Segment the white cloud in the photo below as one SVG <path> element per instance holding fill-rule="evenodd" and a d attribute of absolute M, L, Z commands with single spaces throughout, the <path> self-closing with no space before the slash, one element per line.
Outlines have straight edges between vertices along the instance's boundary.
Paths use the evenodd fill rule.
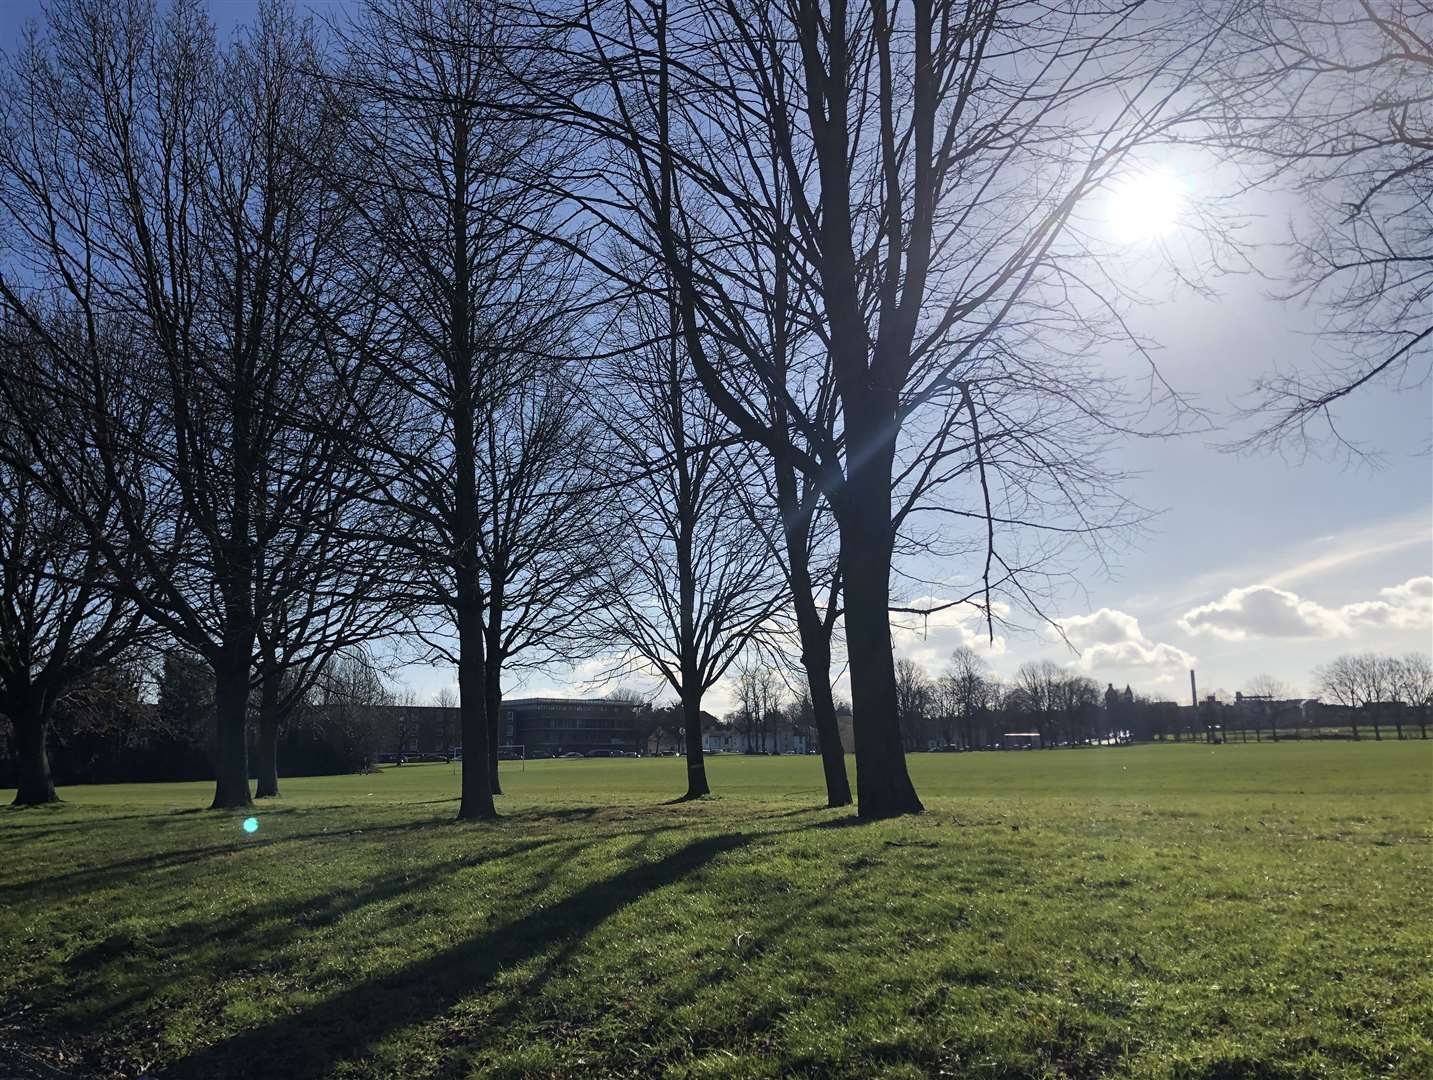
<path fill-rule="evenodd" d="M 1433 608 L 1433 576 L 1424 576 L 1411 579 L 1401 585 L 1380 590 L 1380 594 L 1390 603 L 1403 607 L 1414 609 L 1421 607 L 1426 610 Z"/>
<path fill-rule="evenodd" d="M 1190 609 L 1177 622 L 1188 633 L 1209 635 L 1231 641 L 1241 641 L 1253 638 L 1325 638 L 1352 635 L 1363 629 L 1419 630 L 1433 626 L 1433 577 L 1412 578 L 1402 584 L 1380 590 L 1382 599 L 1352 602 L 1332 609 L 1289 591 L 1265 584 L 1230 590 L 1222 599 Z"/>
<path fill-rule="evenodd" d="M 924 616 L 905 613 L 893 616 L 891 626 L 893 644 L 898 655 L 913 660 L 934 676 L 946 668 L 951 652 L 961 646 L 967 646 L 988 659 L 1003 655 L 1007 649 L 1007 637 L 997 632 L 992 639 L 982 612 L 967 603 Z M 920 597 L 901 606 L 922 609 L 936 608 L 947 601 L 934 597 Z M 992 606 L 997 620 L 1010 615 L 1009 605 L 996 601 Z"/>
<path fill-rule="evenodd" d="M 1195 657 L 1174 645 L 1150 640 L 1143 632 L 1136 617 L 1115 609 L 1103 608 L 1089 615 L 1075 616 L 1060 620 L 1060 625 L 1069 641 L 1081 651 L 1079 666 L 1086 671 L 1110 668 L 1187 668 L 1195 665 Z"/>

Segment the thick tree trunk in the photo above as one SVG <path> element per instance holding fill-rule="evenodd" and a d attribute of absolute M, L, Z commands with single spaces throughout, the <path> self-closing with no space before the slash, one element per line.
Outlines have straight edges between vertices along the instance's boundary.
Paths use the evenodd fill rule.
<path fill-rule="evenodd" d="M 19 771 L 17 792 L 12 805 L 41 805 L 60 801 L 53 783 L 47 749 L 48 717 L 43 708 L 29 708 L 24 710 L 16 709 L 18 715 L 11 717 L 16 736 L 17 762 Z"/>
<path fill-rule="evenodd" d="M 455 616 L 459 653 L 460 723 L 464 748 L 458 820 L 479 820 L 496 818 L 489 759 L 490 720 L 486 705 L 487 684 L 484 599 L 480 583 L 480 565 L 477 540 L 479 525 L 474 413 L 480 381 L 476 376 L 478 357 L 471 335 L 469 290 L 472 277 L 470 209 L 467 199 L 471 131 L 467 115 L 459 111 L 451 128 L 452 178 L 449 207 L 452 248 L 451 310 L 448 314 L 449 352 L 455 484 L 450 525 L 458 547 L 453 567 L 456 597 Z"/>
<path fill-rule="evenodd" d="M 684 688 L 682 695 L 682 703 L 688 779 L 688 789 L 683 798 L 689 800 L 701 797 L 710 793 L 705 767 L 701 733 L 701 694 Z"/>
<path fill-rule="evenodd" d="M 278 797 L 277 752 L 278 734 L 280 725 L 279 708 L 279 678 L 274 672 L 266 672 L 261 679 L 258 727 L 255 798 Z"/>
<path fill-rule="evenodd" d="M 248 807 L 252 805 L 249 783 L 247 753 L 247 723 L 250 674 L 248 647 L 242 650 L 230 649 L 231 655 L 215 667 L 216 749 L 216 788 L 211 809 Z"/>
<path fill-rule="evenodd" d="M 862 818 L 882 818 L 924 810 L 908 774 L 897 713 L 897 687 L 889 621 L 889 578 L 893 547 L 890 517 L 890 454 L 876 454 L 880 461 L 853 462 L 838 512 L 856 756 L 858 813 Z"/>
<path fill-rule="evenodd" d="M 458 820 L 482 820 L 496 817 L 488 747 L 490 739 L 486 697 L 486 668 L 481 603 L 460 602 L 456 615 L 459 644 L 459 677 L 460 721 L 464 750 L 461 774 L 461 798 Z"/>

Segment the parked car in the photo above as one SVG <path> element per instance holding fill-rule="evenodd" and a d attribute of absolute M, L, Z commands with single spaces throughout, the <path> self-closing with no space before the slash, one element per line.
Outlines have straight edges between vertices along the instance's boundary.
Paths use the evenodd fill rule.
<path fill-rule="evenodd" d="M 562 758 L 567 759 L 580 759 L 584 757 L 583 753 L 575 752 L 569 752 L 561 755 Z"/>

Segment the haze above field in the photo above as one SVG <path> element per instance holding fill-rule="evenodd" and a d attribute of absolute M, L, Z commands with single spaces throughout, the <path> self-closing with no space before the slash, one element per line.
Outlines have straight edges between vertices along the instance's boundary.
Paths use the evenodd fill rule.
<path fill-rule="evenodd" d="M 988 643 L 973 610 L 948 613 L 897 633 L 897 650 L 938 675 L 952 648 L 964 642 L 984 651 L 996 672 L 1009 676 L 1022 661 L 1044 656 L 1075 665 L 1099 681 L 1186 701 L 1188 667 L 1197 667 L 1202 691 L 1239 689 L 1258 672 L 1274 674 L 1302 693 L 1312 693 L 1310 670 L 1343 652 L 1370 650 L 1389 654 L 1428 648 L 1433 607 L 1433 480 L 1427 455 L 1433 400 L 1426 387 L 1401 391 L 1375 386 L 1350 399 L 1340 414 L 1345 438 L 1383 452 L 1376 466 L 1334 459 L 1231 456 L 1214 447 L 1235 432 L 1125 442 L 1113 464 L 1135 474 L 1124 489 L 1132 500 L 1161 514 L 1135 546 L 1113 551 L 1109 567 L 1092 560 L 1070 567 L 1073 584 L 1052 604 L 1080 658 L 1046 632 L 1007 633 Z M 1317 362 L 1319 313 L 1269 298 L 1273 283 L 1246 274 L 1217 280 L 1218 296 L 1204 299 L 1158 284 L 1137 325 L 1158 343 L 1161 372 L 1177 389 L 1221 419 L 1258 373 Z M 1178 255 L 1179 225 L 1141 220 L 1168 216 L 1167 193 L 1145 191 L 1116 226 L 1128 230 L 1136 248 L 1153 230 Z M 586 681 L 605 666 L 599 659 L 579 669 L 527 675 L 510 693 L 571 695 L 604 689 Z M 1292 208 L 1286 198 L 1270 195 L 1246 201 L 1258 235 L 1279 239 Z M 920 568 L 936 601 L 963 592 L 975 572 L 971 566 L 944 564 Z M 13 49 L 25 22 L 41 10 L 41 0 L 9 0 L 0 6 L 0 48 Z M 425 698 L 454 681 L 451 669 L 408 665 L 398 677 Z M 209 11 L 222 31 L 252 19 L 258 0 L 209 0 Z M 299 0 L 299 8 L 340 21 L 357 4 L 344 0 Z M 1193 167 L 1167 173 L 1195 195 L 1213 179 Z M 721 715 L 733 706 L 730 679 L 708 695 L 708 710 Z M 1142 359 L 1110 354 L 1108 365 L 1140 377 Z M 1280 254 L 1272 250 L 1263 269 L 1278 272 Z M 906 585 L 905 599 L 919 600 L 921 590 Z M 842 675 L 836 693 L 849 693 Z"/>

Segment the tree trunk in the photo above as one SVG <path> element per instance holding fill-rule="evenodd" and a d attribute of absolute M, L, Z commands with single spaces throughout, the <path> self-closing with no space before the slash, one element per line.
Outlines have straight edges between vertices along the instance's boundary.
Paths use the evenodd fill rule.
<path fill-rule="evenodd" d="M 247 755 L 247 723 L 250 674 L 249 651 L 247 645 L 242 650 L 230 648 L 228 656 L 215 666 L 216 752 L 216 788 L 211 809 L 248 807 L 252 805 Z"/>
<path fill-rule="evenodd" d="M 908 774 L 897 713 L 897 686 L 889 621 L 889 577 L 893 547 L 890 517 L 890 454 L 877 454 L 879 461 L 852 462 L 838 511 L 856 756 L 858 812 L 862 818 L 884 818 L 924 810 Z"/>
<path fill-rule="evenodd" d="M 11 716 L 16 738 L 18 774 L 18 787 L 12 805 L 41 805 L 60 801 L 53 783 L 47 749 L 48 717 L 43 706 L 15 710 L 19 715 Z"/>
<path fill-rule="evenodd" d="M 259 706 L 255 798 L 278 797 L 277 752 L 278 733 L 280 724 L 279 709 L 279 680 L 276 672 L 266 671 L 261 680 Z"/>
<path fill-rule="evenodd" d="M 682 799 L 687 800 L 699 798 L 710 793 L 705 767 L 701 736 L 701 695 L 684 687 L 682 694 L 682 703 L 688 778 L 688 790 Z"/>
<path fill-rule="evenodd" d="M 816 644 L 817 654 L 813 655 L 803 636 L 802 658 L 807 674 L 824 775 L 829 807 L 838 807 L 850 805 L 852 797 L 829 678 L 830 667 L 829 644 L 822 631 Z"/>
<path fill-rule="evenodd" d="M 502 699 L 501 676 L 501 666 L 490 649 L 487 657 L 485 705 L 489 731 L 488 748 L 488 758 L 490 770 L 490 785 L 493 796 L 502 794 L 499 776 L 499 747 L 502 741 L 500 710 Z"/>
<path fill-rule="evenodd" d="M 490 737 L 486 703 L 486 678 L 485 645 L 482 628 L 482 607 L 480 602 L 463 603 L 461 598 L 456 613 L 459 648 L 459 710 L 464 752 L 461 774 L 461 797 L 458 820 L 482 820 L 496 817 L 488 749 Z"/>

